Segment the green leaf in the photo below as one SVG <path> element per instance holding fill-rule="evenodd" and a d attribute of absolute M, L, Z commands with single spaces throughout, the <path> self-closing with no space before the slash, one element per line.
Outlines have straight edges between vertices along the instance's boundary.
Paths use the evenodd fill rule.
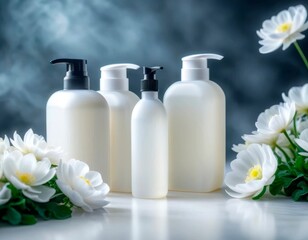
<path fill-rule="evenodd" d="M 36 210 L 39 216 L 45 220 L 48 220 L 52 218 L 52 214 L 43 206 L 38 204 L 35 205 L 35 210 Z"/>
<path fill-rule="evenodd" d="M 25 198 L 19 198 L 15 200 L 18 200 L 10 203 L 9 204 L 10 206 L 14 206 L 24 210 L 26 207 L 26 202 Z"/>
<path fill-rule="evenodd" d="M 302 172 L 304 169 L 304 164 L 305 162 L 304 157 L 303 157 L 299 155 L 298 155 L 295 161 L 295 168 L 298 170 Z"/>
<path fill-rule="evenodd" d="M 68 207 L 63 205 L 58 205 L 58 204 L 54 202 L 50 202 L 46 204 L 47 208 L 51 213 L 54 218 L 59 219 L 63 219 L 70 218 L 71 216 L 72 211 L 71 208 Z"/>
<path fill-rule="evenodd" d="M 283 181 L 281 178 L 275 178 L 274 182 L 269 186 L 269 190 L 271 194 L 275 196 L 275 195 L 282 194 L 282 190 L 284 182 Z"/>
<path fill-rule="evenodd" d="M 291 177 L 292 176 L 288 170 L 278 170 L 276 174 L 276 178 Z"/>
<path fill-rule="evenodd" d="M 293 178 L 287 177 L 289 178 L 284 178 L 284 188 L 288 188 L 293 184 L 295 184 L 297 180 L 304 176 L 303 174 L 299 174 L 297 177 Z"/>
<path fill-rule="evenodd" d="M 22 218 L 20 213 L 16 210 L 14 208 L 10 207 L 10 209 L 9 207 L 6 213 L 7 214 L 3 216 L 2 219 L 7 221 L 11 224 L 13 225 L 17 225 L 20 224 Z"/>
<path fill-rule="evenodd" d="M 265 194 L 266 190 L 266 186 L 264 186 L 262 190 L 257 196 L 253 196 L 252 199 L 254 200 L 258 200 Z"/>
<path fill-rule="evenodd" d="M 289 172 L 289 168 L 288 167 L 285 163 L 282 163 L 278 165 L 278 171 L 280 172 L 281 171 L 285 171 Z"/>
<path fill-rule="evenodd" d="M 7 187 L 11 190 L 12 198 L 15 199 L 13 198 L 18 198 L 22 196 L 22 194 L 21 190 L 18 189 L 13 186 L 13 184 L 9 184 Z"/>
<path fill-rule="evenodd" d="M 33 215 L 27 214 L 23 214 L 21 219 L 21 223 L 25 225 L 32 225 L 36 223 L 37 221 L 37 220 Z"/>
<path fill-rule="evenodd" d="M 305 199 L 305 195 L 307 198 L 308 194 L 308 186 L 306 182 L 304 181 L 302 181 L 297 185 L 300 189 L 295 190 L 292 194 L 292 198 L 294 201 L 298 201 L 302 199 Z"/>

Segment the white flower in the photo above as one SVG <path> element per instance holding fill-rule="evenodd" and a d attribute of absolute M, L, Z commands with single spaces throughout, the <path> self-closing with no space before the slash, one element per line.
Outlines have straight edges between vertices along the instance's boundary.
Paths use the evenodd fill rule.
<path fill-rule="evenodd" d="M 264 186 L 270 185 L 273 181 L 275 172 L 277 168 L 277 160 L 271 148 L 266 145 L 252 144 L 247 147 L 247 149 L 240 152 L 235 160 L 231 162 L 231 171 L 227 173 L 225 180 L 226 185 L 232 190 L 225 190 L 231 196 L 237 198 L 241 198 L 258 195 L 262 191 Z"/>
<path fill-rule="evenodd" d="M 237 153 L 241 152 L 242 151 L 247 149 L 248 145 L 249 144 L 239 144 L 237 145 L 233 144 L 232 150 Z"/>
<path fill-rule="evenodd" d="M 8 152 L 9 151 L 11 151 L 12 147 L 10 145 L 9 138 L 8 140 L 7 136 L 5 136 L 4 139 L 0 138 L 0 162 L 2 161 L 4 157 Z M 1 179 L 1 175 L 0 177 Z"/>
<path fill-rule="evenodd" d="M 283 44 L 283 50 L 287 49 L 292 43 L 305 37 L 306 36 L 300 33 L 308 29 L 308 22 L 305 23 L 307 16 L 307 11 L 303 5 L 299 5 L 294 7 L 291 7 L 287 10 L 281 11 L 277 16 L 273 16 L 270 20 L 265 20 L 262 25 L 262 30 L 257 31 L 257 35 L 263 40 L 258 41 L 263 46 L 259 49 L 260 53 L 264 54 L 272 52 L 279 48 Z"/>
<path fill-rule="evenodd" d="M 274 147 L 277 141 L 279 134 L 275 133 L 271 134 L 265 134 L 255 131 L 253 131 L 252 134 L 246 134 L 242 136 L 242 138 L 248 145 L 253 143 L 264 144 L 268 145 L 272 147 Z"/>
<path fill-rule="evenodd" d="M 55 169 L 51 167 L 51 163 L 47 158 L 37 161 L 35 157 L 32 153 L 24 155 L 17 150 L 8 154 L 3 161 L 3 172 L 6 178 L 18 189 L 22 190 L 22 193 L 27 197 L 37 202 L 48 202 L 50 198 L 55 194 L 55 189 L 42 185 L 52 179 L 55 174 Z"/>
<path fill-rule="evenodd" d="M 62 152 L 61 148 L 55 148 L 48 146 L 43 136 L 40 136 L 36 134 L 34 134 L 32 129 L 29 129 L 25 134 L 23 140 L 15 131 L 13 138 L 11 141 L 14 147 L 20 151 L 24 154 L 31 153 L 33 153 L 37 159 L 38 160 L 45 159 L 43 158 L 48 158 L 51 162 L 52 164 L 57 165 L 63 156 L 63 152 Z"/>
<path fill-rule="evenodd" d="M 4 184 L 0 183 L 0 205 L 2 205 L 8 202 L 11 198 L 11 190 L 8 188 L 6 187 L 10 184 L 8 183 Z"/>
<path fill-rule="evenodd" d="M 284 103 L 280 105 L 275 105 L 261 113 L 259 116 L 255 125 L 256 125 L 258 132 L 262 133 L 263 134 L 277 134 L 282 132 L 287 129 L 292 121 L 296 111 L 294 103 Z"/>
<path fill-rule="evenodd" d="M 299 146 L 304 150 L 307 152 L 301 152 L 300 154 L 304 156 L 308 156 L 308 129 L 304 129 L 306 130 L 302 131 L 299 137 L 299 139 L 295 139 L 295 141 L 297 144 Z"/>
<path fill-rule="evenodd" d="M 305 86 L 299 87 L 292 87 L 289 91 L 287 97 L 283 92 L 282 96 L 283 100 L 288 103 L 294 102 L 299 113 L 308 113 L 308 84 L 303 85 Z"/>
<path fill-rule="evenodd" d="M 287 147 L 291 144 L 290 143 L 284 134 L 264 134 L 257 131 L 253 131 L 252 134 L 245 134 L 241 137 L 245 142 L 245 144 L 243 144 L 233 145 L 232 149 L 233 151 L 238 153 L 244 150 L 246 150 L 249 145 L 254 143 L 259 144 L 264 144 L 268 145 L 273 148 L 274 148 L 278 145 L 281 147 Z"/>
<path fill-rule="evenodd" d="M 70 161 L 64 162 L 61 161 L 58 167 L 57 172 L 57 178 L 58 176 L 57 184 L 62 191 L 71 201 L 75 205 L 84 209 L 85 211 L 90 212 L 96 209 L 101 208 L 107 204 L 108 202 L 104 200 L 105 196 L 109 191 L 109 187 L 105 182 L 104 184 L 100 173 L 93 171 L 89 171 L 89 166 L 85 163 L 81 161 L 73 159 L 68 160 Z"/>

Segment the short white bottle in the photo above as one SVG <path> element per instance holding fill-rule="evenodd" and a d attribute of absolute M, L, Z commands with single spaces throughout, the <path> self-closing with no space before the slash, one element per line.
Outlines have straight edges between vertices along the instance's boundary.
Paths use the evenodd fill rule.
<path fill-rule="evenodd" d="M 221 88 L 215 83 L 209 80 L 209 70 L 207 67 L 207 59 L 213 59 L 220 60 L 224 57 L 214 54 L 198 54 L 182 58 L 183 63 L 181 75 L 181 81 L 175 83 L 168 88 L 164 97 L 164 104 L 168 115 L 169 129 L 169 189 L 177 191 L 208 192 L 214 191 L 222 186 L 224 173 L 225 163 L 225 96 Z"/>
<path fill-rule="evenodd" d="M 112 64 L 101 67 L 100 89 L 99 93 L 102 94 L 108 103 L 110 112 L 110 184 L 109 184 L 111 191 L 118 192 L 124 192 L 131 193 L 131 117 L 133 109 L 138 101 L 140 100 L 138 96 L 132 92 L 129 91 L 129 84 L 127 76 L 127 69 L 137 69 L 140 67 L 134 64 Z"/>
<path fill-rule="evenodd" d="M 141 84 L 142 99 L 138 102 L 133 111 L 132 116 L 132 193 L 134 197 L 141 198 L 162 198 L 166 196 L 168 191 L 168 122 L 165 109 L 162 103 L 158 98 L 158 82 L 155 78 L 155 71 L 163 67 L 154 67 L 150 68 L 144 67 L 144 71 L 145 77 Z"/>
<path fill-rule="evenodd" d="M 64 81 L 64 90 L 55 92 L 48 100 L 46 111 L 47 125 L 47 140 L 49 144 L 62 147 L 67 154 L 67 158 L 73 158 L 81 160 L 87 163 L 92 171 L 99 171 L 102 175 L 104 182 L 109 183 L 109 109 L 105 98 L 95 91 L 89 90 L 89 78 L 87 72 L 86 60 L 76 59 L 56 59 L 50 63 L 67 63 L 67 72 Z"/>

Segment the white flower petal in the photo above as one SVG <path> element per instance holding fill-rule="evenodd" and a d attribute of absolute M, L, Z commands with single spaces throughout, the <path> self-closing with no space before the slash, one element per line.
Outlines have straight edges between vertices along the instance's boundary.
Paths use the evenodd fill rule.
<path fill-rule="evenodd" d="M 301 32 L 306 31 L 308 28 L 308 22 L 307 22 L 298 30 Z"/>
<path fill-rule="evenodd" d="M 227 190 L 225 190 L 228 195 L 234 198 L 244 198 L 249 197 L 255 194 L 253 193 L 255 192 L 245 193 L 238 193 L 233 191 Z"/>
<path fill-rule="evenodd" d="M 19 180 L 19 179 L 12 175 L 10 178 L 8 178 L 11 183 L 18 189 L 27 189 L 30 187 Z"/>
<path fill-rule="evenodd" d="M 232 149 L 234 152 L 238 153 L 246 149 L 248 145 L 246 144 L 239 144 L 237 145 L 233 144 Z"/>
<path fill-rule="evenodd" d="M 9 184 L 10 183 L 6 183 L 5 186 L 4 184 L 0 190 L 0 205 L 2 205 L 8 202 L 11 198 L 12 194 L 11 195 L 11 190 L 7 187 Z"/>
<path fill-rule="evenodd" d="M 30 144 L 32 143 L 34 138 L 34 134 L 32 129 L 30 129 L 25 133 L 24 137 L 24 141 L 26 144 Z"/>
<path fill-rule="evenodd" d="M 100 195 L 104 195 L 105 196 L 110 192 L 110 188 L 108 184 L 104 183 L 96 187 L 97 192 L 101 193 L 100 194 Z"/>
<path fill-rule="evenodd" d="M 13 139 L 10 139 L 13 146 L 15 147 L 19 150 L 23 152 L 23 149 L 25 149 L 25 146 L 21 138 L 17 133 L 16 130 L 13 135 Z"/>
<path fill-rule="evenodd" d="M 300 155 L 304 156 L 308 156 L 308 152 L 299 152 Z"/>
<path fill-rule="evenodd" d="M 56 172 L 55 168 L 53 168 L 49 170 L 45 176 L 42 176 L 42 178 L 38 179 L 37 180 L 34 184 L 31 185 L 33 186 L 37 186 L 47 183 L 49 181 L 55 176 Z"/>
<path fill-rule="evenodd" d="M 103 181 L 100 173 L 99 173 L 95 171 L 90 171 L 86 173 L 85 176 L 86 179 L 89 179 L 90 182 L 93 187 L 98 187 L 96 186 L 102 185 Z"/>
<path fill-rule="evenodd" d="M 39 202 L 48 202 L 50 199 L 55 193 L 56 192 L 55 189 L 42 185 L 40 186 L 33 187 L 31 188 L 35 191 L 22 190 L 23 194 L 27 197 L 34 201 Z M 35 192 L 37 193 L 34 193 Z"/>
<path fill-rule="evenodd" d="M 279 48 L 282 44 L 283 43 L 277 43 L 277 45 L 268 45 L 262 46 L 259 50 L 260 53 L 262 54 L 266 54 L 274 51 Z"/>
<path fill-rule="evenodd" d="M 28 154 L 24 155 L 24 156 L 22 161 L 19 161 L 19 167 L 22 171 L 23 172 L 33 172 L 36 166 L 37 161 L 34 155 L 32 154 Z"/>

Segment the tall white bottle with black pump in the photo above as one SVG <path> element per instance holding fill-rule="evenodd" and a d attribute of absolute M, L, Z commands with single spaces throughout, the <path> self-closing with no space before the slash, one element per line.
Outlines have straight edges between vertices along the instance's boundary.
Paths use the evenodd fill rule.
<path fill-rule="evenodd" d="M 89 79 L 87 71 L 87 61 L 80 59 L 57 59 L 50 62 L 53 64 L 62 63 L 67 63 L 67 71 L 64 80 L 64 90 L 55 92 L 49 99 L 47 105 L 47 140 L 49 144 L 56 146 L 61 146 L 68 155 L 67 157 L 81 160 L 87 163 L 91 170 L 99 171 L 102 175 L 104 182 L 109 182 L 109 109 L 105 98 L 95 91 L 89 90 Z"/>
<path fill-rule="evenodd" d="M 161 67 L 151 67 L 153 68 L 143 67 L 144 77 L 141 83 L 142 98 L 135 107 L 132 114 L 132 193 L 134 197 L 141 198 L 162 198 L 166 196 L 168 191 L 168 122 L 165 109 L 162 103 L 158 98 L 158 82 L 156 79 L 156 71 L 163 68 Z"/>
<path fill-rule="evenodd" d="M 214 191 L 222 186 L 224 173 L 225 161 L 225 96 L 222 89 L 215 83 L 209 80 L 209 69 L 207 66 L 207 59 L 213 59 L 220 60 L 224 57 L 216 54 L 197 54 L 182 58 L 181 81 L 175 83 L 169 87 L 164 96 L 164 104 L 168 115 L 169 129 L 169 189 L 177 191 L 208 192 Z"/>
<path fill-rule="evenodd" d="M 108 103 L 110 111 L 110 185 L 111 191 L 120 192 L 131 192 L 131 117 L 133 109 L 138 101 L 140 100 L 137 95 L 129 91 L 129 84 L 127 76 L 127 69 L 138 69 L 140 66 L 133 64 L 112 64 L 101 67 L 100 89 L 99 93 L 104 96 Z"/>

